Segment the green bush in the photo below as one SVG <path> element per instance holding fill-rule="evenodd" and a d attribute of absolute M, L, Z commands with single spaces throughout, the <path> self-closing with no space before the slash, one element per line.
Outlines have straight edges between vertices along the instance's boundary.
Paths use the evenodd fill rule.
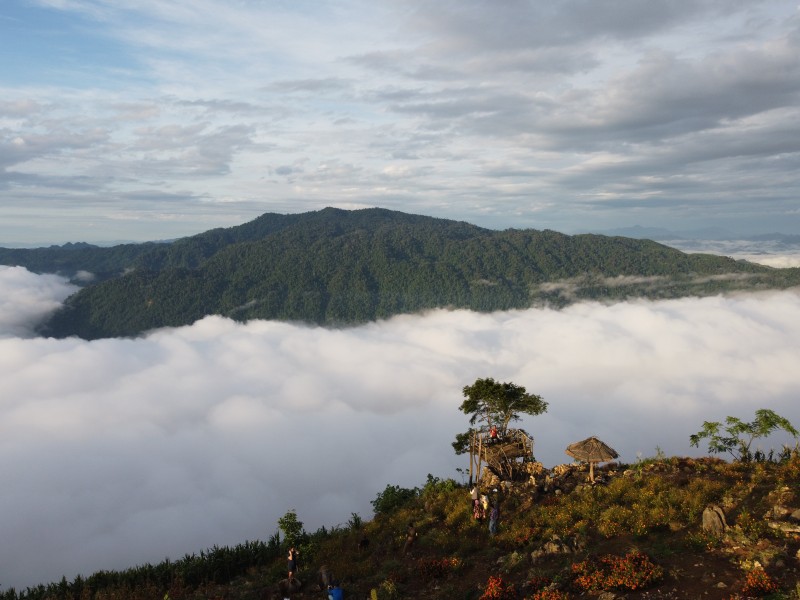
<path fill-rule="evenodd" d="M 395 485 L 388 484 L 383 492 L 379 492 L 374 500 L 371 501 L 375 514 L 388 514 L 393 512 L 404 505 L 411 500 L 419 496 L 419 488 L 405 488 Z"/>

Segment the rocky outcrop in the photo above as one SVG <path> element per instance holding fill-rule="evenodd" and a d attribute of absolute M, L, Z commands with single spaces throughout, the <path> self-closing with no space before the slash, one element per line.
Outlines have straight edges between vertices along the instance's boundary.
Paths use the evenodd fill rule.
<path fill-rule="evenodd" d="M 728 527 L 726 517 L 724 511 L 718 505 L 709 505 L 704 511 L 702 517 L 702 530 L 716 537 L 723 537 Z"/>

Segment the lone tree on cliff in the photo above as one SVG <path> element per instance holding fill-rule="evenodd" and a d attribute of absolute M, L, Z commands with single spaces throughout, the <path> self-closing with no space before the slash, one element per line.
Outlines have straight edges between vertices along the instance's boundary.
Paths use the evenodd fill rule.
<path fill-rule="evenodd" d="M 510 382 L 499 383 L 492 378 L 476 379 L 472 386 L 465 386 L 462 391 L 465 398 L 459 409 L 466 414 L 471 415 L 469 424 L 473 427 L 477 423 L 484 423 L 487 428 L 492 425 L 498 428 L 500 435 L 504 435 L 510 422 L 519 420 L 522 413 L 534 416 L 546 412 L 548 404 L 539 395 L 527 393 L 526 388 Z M 456 436 L 456 441 L 452 444 L 457 454 L 461 454 L 467 451 L 469 447 L 469 441 L 474 428 Z"/>

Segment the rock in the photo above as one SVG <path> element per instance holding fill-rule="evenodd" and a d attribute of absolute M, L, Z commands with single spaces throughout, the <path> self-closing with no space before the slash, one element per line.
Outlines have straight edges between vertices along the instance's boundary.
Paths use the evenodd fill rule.
<path fill-rule="evenodd" d="M 597 597 L 598 600 L 617 600 L 621 597 L 614 593 L 609 591 L 605 591 L 605 592 L 600 593 Z"/>
<path fill-rule="evenodd" d="M 775 519 L 784 519 L 788 515 L 792 515 L 792 510 L 782 505 L 777 504 L 772 507 L 768 515 Z"/>
<path fill-rule="evenodd" d="M 770 528 L 774 529 L 779 530 L 785 533 L 800 533 L 800 525 L 794 525 L 790 523 L 786 522 L 768 521 L 767 524 Z"/>
<path fill-rule="evenodd" d="M 532 552 L 530 557 L 533 564 L 543 557 L 564 554 L 569 554 L 583 547 L 582 543 L 574 540 L 571 544 L 564 541 L 558 536 L 553 536 L 549 541 L 544 544 L 538 549 Z"/>
<path fill-rule="evenodd" d="M 568 464 L 561 464 L 553 467 L 552 472 L 557 477 L 562 477 L 568 474 L 573 470 L 573 466 Z"/>
<path fill-rule="evenodd" d="M 545 470 L 543 464 L 539 462 L 530 462 L 525 464 L 525 469 L 527 473 L 533 476 L 537 476 L 542 474 Z"/>
<path fill-rule="evenodd" d="M 704 511 L 702 517 L 702 529 L 707 532 L 717 537 L 723 537 L 728 526 L 724 512 L 718 505 L 709 505 Z"/>

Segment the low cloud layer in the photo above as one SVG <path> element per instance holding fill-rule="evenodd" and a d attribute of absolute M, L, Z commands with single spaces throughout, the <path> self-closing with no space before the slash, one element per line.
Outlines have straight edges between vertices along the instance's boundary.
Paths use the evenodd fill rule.
<path fill-rule="evenodd" d="M 705 454 L 689 446 L 689 437 L 707 420 L 722 420 L 728 414 L 750 419 L 757 408 L 770 408 L 800 425 L 800 380 L 796 367 L 800 360 L 800 295 L 798 291 L 671 301 L 576 305 L 561 311 L 535 310 L 480 314 L 463 311 L 436 311 L 340 331 L 263 321 L 241 324 L 213 316 L 183 328 L 157 331 L 142 339 L 59 340 L 30 337 L 33 318 L 62 300 L 69 290 L 62 281 L 12 268 L 0 268 L 0 378 L 4 382 L 0 403 L 0 588 L 16 587 L 181 556 L 210 547 L 266 538 L 276 531 L 278 518 L 293 507 L 308 529 L 345 523 L 353 511 L 369 519 L 371 499 L 388 484 L 421 485 L 427 473 L 454 478 L 467 461 L 453 454 L 450 441 L 467 427 L 467 418 L 458 411 L 463 386 L 488 376 L 522 385 L 549 401 L 548 413 L 519 423 L 536 438 L 535 456 L 548 466 L 569 461 L 563 451 L 567 444 L 595 434 L 617 449 L 625 463 L 656 454 L 656 445 L 669 455 Z M 791 439 L 771 440 L 777 448 Z"/>
<path fill-rule="evenodd" d="M 743 260 L 776 268 L 789 268 L 800 267 L 800 236 L 795 236 L 782 240 L 757 241 L 747 240 L 674 240 L 661 242 L 687 253 L 703 253 L 729 256 L 738 260 Z"/>

